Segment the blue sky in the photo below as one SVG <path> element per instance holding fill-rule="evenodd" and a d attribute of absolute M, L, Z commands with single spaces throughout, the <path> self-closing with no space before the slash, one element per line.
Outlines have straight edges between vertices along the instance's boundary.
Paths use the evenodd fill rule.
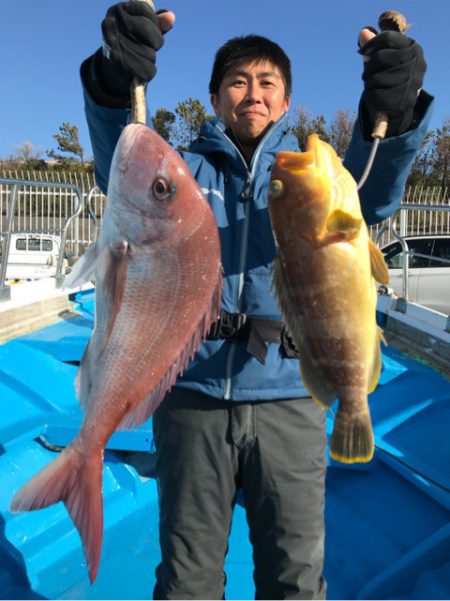
<path fill-rule="evenodd" d="M 450 0 L 396 0 L 395 6 L 383 0 L 231 0 L 218 2 L 211 0 L 167 0 L 163 6 L 174 11 L 177 17 L 174 28 L 165 36 L 166 44 L 158 54 L 158 74 L 149 87 L 148 102 L 151 111 L 163 107 L 173 110 L 179 101 L 192 97 L 200 99 L 209 109 L 208 81 L 215 50 L 232 36 L 254 33 L 268 36 L 283 47 L 292 60 L 294 84 L 292 107 L 304 105 L 315 114 L 324 113 L 329 122 L 338 108 L 356 110 L 362 88 L 361 76 L 362 62 L 356 46 L 357 33 L 362 26 L 376 23 L 379 14 L 390 7 L 402 12 L 412 24 L 408 34 L 423 45 L 428 66 L 424 88 L 437 97 L 431 128 L 439 127 L 445 117 L 450 116 L 450 78 L 448 37 L 450 29 Z M 101 44 L 100 23 L 111 2 L 107 0 L 1 0 L 0 45 L 2 60 L 0 158 L 15 154 L 17 144 L 30 140 L 34 147 L 44 150 L 57 147 L 52 135 L 57 132 L 61 123 L 67 121 L 79 127 L 81 141 L 88 156 L 92 153 L 85 121 L 79 74 L 79 64 Z"/>

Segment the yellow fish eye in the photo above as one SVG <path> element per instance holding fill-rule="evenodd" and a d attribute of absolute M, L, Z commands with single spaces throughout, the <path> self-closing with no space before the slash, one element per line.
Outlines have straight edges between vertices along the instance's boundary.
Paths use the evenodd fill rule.
<path fill-rule="evenodd" d="M 285 187 L 283 182 L 282 181 L 277 179 L 272 179 L 269 185 L 269 195 L 273 198 L 280 198 L 284 193 Z"/>

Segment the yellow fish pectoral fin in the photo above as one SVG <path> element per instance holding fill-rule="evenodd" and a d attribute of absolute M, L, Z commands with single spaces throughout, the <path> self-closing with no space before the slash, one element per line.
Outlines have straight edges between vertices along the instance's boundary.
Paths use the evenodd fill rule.
<path fill-rule="evenodd" d="M 335 389 L 326 377 L 319 366 L 313 360 L 311 354 L 303 343 L 299 348 L 300 364 L 300 373 L 303 383 L 315 402 L 324 410 L 327 410 L 337 398 L 337 393 Z"/>
<path fill-rule="evenodd" d="M 328 231 L 334 233 L 339 233 L 345 235 L 345 237 L 350 239 L 355 237 L 359 234 L 361 226 L 363 222 L 362 218 L 357 218 L 341 209 L 335 209 L 328 218 L 326 225 Z"/>
<path fill-rule="evenodd" d="M 389 274 L 387 265 L 384 259 L 383 253 L 381 251 L 369 237 L 369 249 L 371 268 L 372 274 L 375 280 L 380 283 L 387 286 L 389 283 Z"/>

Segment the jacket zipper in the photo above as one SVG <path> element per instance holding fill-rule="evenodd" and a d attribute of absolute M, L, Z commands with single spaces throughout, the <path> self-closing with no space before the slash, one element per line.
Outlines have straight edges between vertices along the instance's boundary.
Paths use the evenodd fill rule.
<path fill-rule="evenodd" d="M 247 170 L 247 182 L 245 187 L 243 199 L 245 203 L 244 208 L 244 221 L 240 253 L 239 268 L 238 293 L 237 304 L 237 311 L 241 313 L 242 303 L 242 296 L 244 284 L 244 274 L 248 244 L 248 237 L 250 217 L 250 203 L 252 199 L 252 178 L 251 173 Z M 231 395 L 232 371 L 236 349 L 236 344 L 231 344 L 226 363 L 224 400 L 231 400 Z"/>
<path fill-rule="evenodd" d="M 275 128 L 276 129 L 287 117 L 286 113 L 280 120 L 273 125 L 265 135 L 259 144 L 252 158 L 249 169 L 246 161 L 238 147 L 233 142 L 220 128 L 218 128 L 231 145 L 235 148 L 245 167 L 247 175 L 247 180 L 244 191 L 241 197 L 245 201 L 244 224 L 241 242 L 241 246 L 239 266 L 239 276 L 237 306 L 238 312 L 241 312 L 242 304 L 242 297 L 245 275 L 245 268 L 247 260 L 248 242 L 248 238 L 250 222 L 250 203 L 253 197 L 252 186 L 256 171 L 257 164 L 265 142 Z M 231 344 L 226 363 L 225 382 L 224 400 L 231 400 L 232 376 L 232 371 L 236 349 L 236 344 Z"/>

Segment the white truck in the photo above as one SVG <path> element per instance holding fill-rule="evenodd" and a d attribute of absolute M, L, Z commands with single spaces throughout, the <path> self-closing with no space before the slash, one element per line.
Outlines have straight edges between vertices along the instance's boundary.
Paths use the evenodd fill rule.
<path fill-rule="evenodd" d="M 21 233 L 13 233 L 11 236 L 9 253 L 6 274 L 6 280 L 28 280 L 37 279 L 55 276 L 61 244 L 60 236 L 49 234 Z M 64 257 L 62 268 L 62 274 L 68 273 L 68 260 Z"/>

